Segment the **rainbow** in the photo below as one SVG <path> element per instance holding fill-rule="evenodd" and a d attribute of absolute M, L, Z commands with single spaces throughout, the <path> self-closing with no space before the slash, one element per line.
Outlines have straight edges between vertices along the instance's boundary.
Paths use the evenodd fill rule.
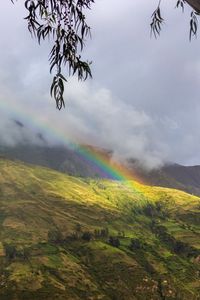
<path fill-rule="evenodd" d="M 117 163 L 111 162 L 110 158 L 103 153 L 95 150 L 95 148 L 85 145 L 80 145 L 74 142 L 67 137 L 62 132 L 55 128 L 51 124 L 37 120 L 35 120 L 33 116 L 27 111 L 22 108 L 19 109 L 18 107 L 4 103 L 5 102 L 0 102 L 1 111 L 8 115 L 11 118 L 20 119 L 20 121 L 24 122 L 28 125 L 34 129 L 41 130 L 51 136 L 55 139 L 55 138 L 62 144 L 68 147 L 68 149 L 73 150 L 80 159 L 86 162 L 91 166 L 94 171 L 95 169 L 105 177 L 114 180 L 130 183 L 130 181 L 135 180 L 141 183 L 144 181 L 131 171 L 131 172 L 125 167 Z"/>

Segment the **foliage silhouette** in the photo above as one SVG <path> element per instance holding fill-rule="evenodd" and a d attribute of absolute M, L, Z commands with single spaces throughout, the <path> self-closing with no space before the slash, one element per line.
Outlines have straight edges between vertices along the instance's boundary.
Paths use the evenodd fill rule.
<path fill-rule="evenodd" d="M 37 38 L 39 45 L 42 40 L 47 40 L 53 41 L 53 46 L 50 52 L 49 60 L 50 64 L 50 73 L 55 72 L 50 91 L 51 96 L 53 96 L 56 102 L 56 105 L 59 110 L 65 106 L 64 97 L 64 82 L 68 80 L 63 76 L 62 71 L 63 66 L 68 68 L 69 75 L 74 75 L 76 74 L 79 80 L 85 80 L 89 77 L 92 77 L 90 66 L 91 62 L 83 61 L 80 54 L 84 47 L 84 43 L 87 37 L 90 36 L 90 28 L 86 22 L 86 18 L 83 11 L 90 8 L 94 0 L 25 0 L 24 4 L 28 14 L 25 18 L 27 22 L 28 30 L 30 31 L 31 35 Z M 14 3 L 16 0 L 10 0 Z"/>
<path fill-rule="evenodd" d="M 176 8 L 180 8 L 179 7 L 184 11 L 184 8 L 186 3 L 192 7 L 193 9 L 190 15 L 190 30 L 189 35 L 190 41 L 194 35 L 195 38 L 197 36 L 198 24 L 198 17 L 200 14 L 200 1 L 198 0 L 177 0 L 176 3 Z M 151 35 L 153 34 L 156 39 L 160 34 L 164 20 L 161 13 L 161 6 L 162 0 L 159 0 L 158 6 L 157 7 L 153 13 L 151 17 L 152 20 L 150 25 L 151 29 Z"/>

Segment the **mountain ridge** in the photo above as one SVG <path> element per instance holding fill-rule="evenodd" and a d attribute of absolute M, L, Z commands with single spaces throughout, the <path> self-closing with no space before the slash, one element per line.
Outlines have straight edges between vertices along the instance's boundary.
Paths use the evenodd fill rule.
<path fill-rule="evenodd" d="M 10 159 L 15 159 L 36 165 L 40 165 L 54 169 L 70 175 L 95 178 L 104 178 L 109 177 L 97 167 L 95 167 L 84 160 L 75 151 L 64 146 L 41 146 L 26 144 L 20 144 L 13 147 L 0 147 L 0 154 Z M 200 196 L 200 166 L 184 166 L 177 164 L 167 164 L 159 169 L 155 169 L 150 171 L 143 168 L 134 159 L 130 159 L 125 162 L 125 165 L 132 174 L 133 176 L 141 178 L 147 184 L 180 189 L 192 194 Z M 108 162 L 112 157 L 112 151 L 88 145 L 87 148 L 95 154 L 103 154 L 107 159 Z"/>

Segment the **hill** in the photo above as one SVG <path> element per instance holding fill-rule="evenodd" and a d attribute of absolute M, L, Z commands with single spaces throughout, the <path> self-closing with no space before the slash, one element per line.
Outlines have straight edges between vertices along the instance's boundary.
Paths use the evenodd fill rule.
<path fill-rule="evenodd" d="M 0 155 L 3 155 L 11 159 L 16 159 L 36 165 L 45 166 L 70 175 L 94 178 L 105 178 L 107 174 L 103 174 L 100 169 L 96 168 L 86 160 L 84 160 L 73 150 L 63 146 L 52 146 L 42 145 L 42 146 L 26 144 L 18 144 L 18 145 L 11 147 L 0 146 Z M 195 195 L 200 196 L 200 166 L 184 166 L 176 164 L 167 164 L 160 168 L 149 171 L 140 167 L 136 160 L 130 159 L 126 164 L 135 176 L 140 178 L 145 182 L 150 185 L 173 188 L 182 190 Z M 99 153 L 107 157 L 107 161 L 112 156 L 112 152 L 105 149 L 100 149 L 96 147 L 87 146 L 90 152 L 98 155 Z"/>
<path fill-rule="evenodd" d="M 65 300 L 93 300 L 101 299 L 106 300 L 143 300 L 147 299 L 160 300 L 165 299 L 196 300 L 200 298 L 200 198 L 176 190 L 142 185 L 136 182 L 127 183 L 102 179 L 84 179 L 72 177 L 46 168 L 36 167 L 13 161 L 1 159 L 0 164 L 0 300 L 52 300 L 56 299 Z"/>
<path fill-rule="evenodd" d="M 129 162 L 129 168 L 136 172 L 139 177 L 141 177 L 144 181 L 150 185 L 173 188 L 182 190 L 195 195 L 200 196 L 200 166 L 183 166 L 179 164 L 167 164 L 160 168 L 149 171 L 139 168 L 133 163 Z"/>
<path fill-rule="evenodd" d="M 38 145 L 27 144 L 22 143 L 11 147 L 9 146 L 0 146 L 0 155 L 4 156 L 10 159 L 15 159 L 19 160 L 23 162 L 29 163 L 46 167 L 71 175 L 83 177 L 91 177 L 89 178 L 103 177 L 101 171 L 90 164 L 82 159 L 74 150 L 62 145 L 58 146 Z M 99 150 L 98 148 L 90 147 L 94 152 Z M 105 153 L 109 155 L 109 152 Z"/>

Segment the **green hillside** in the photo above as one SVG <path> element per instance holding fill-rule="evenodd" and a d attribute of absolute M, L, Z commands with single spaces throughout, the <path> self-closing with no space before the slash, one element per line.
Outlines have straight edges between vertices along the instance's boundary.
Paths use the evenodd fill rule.
<path fill-rule="evenodd" d="M 1 159 L 0 164 L 0 300 L 52 300 L 56 299 L 69 300 L 168 300 L 172 299 L 189 300 L 195 300 L 200 299 L 200 198 L 175 190 L 163 188 L 144 186 L 135 182 L 130 185 L 120 182 L 104 180 L 91 180 L 72 177 L 41 167 L 35 167 L 12 161 Z"/>

